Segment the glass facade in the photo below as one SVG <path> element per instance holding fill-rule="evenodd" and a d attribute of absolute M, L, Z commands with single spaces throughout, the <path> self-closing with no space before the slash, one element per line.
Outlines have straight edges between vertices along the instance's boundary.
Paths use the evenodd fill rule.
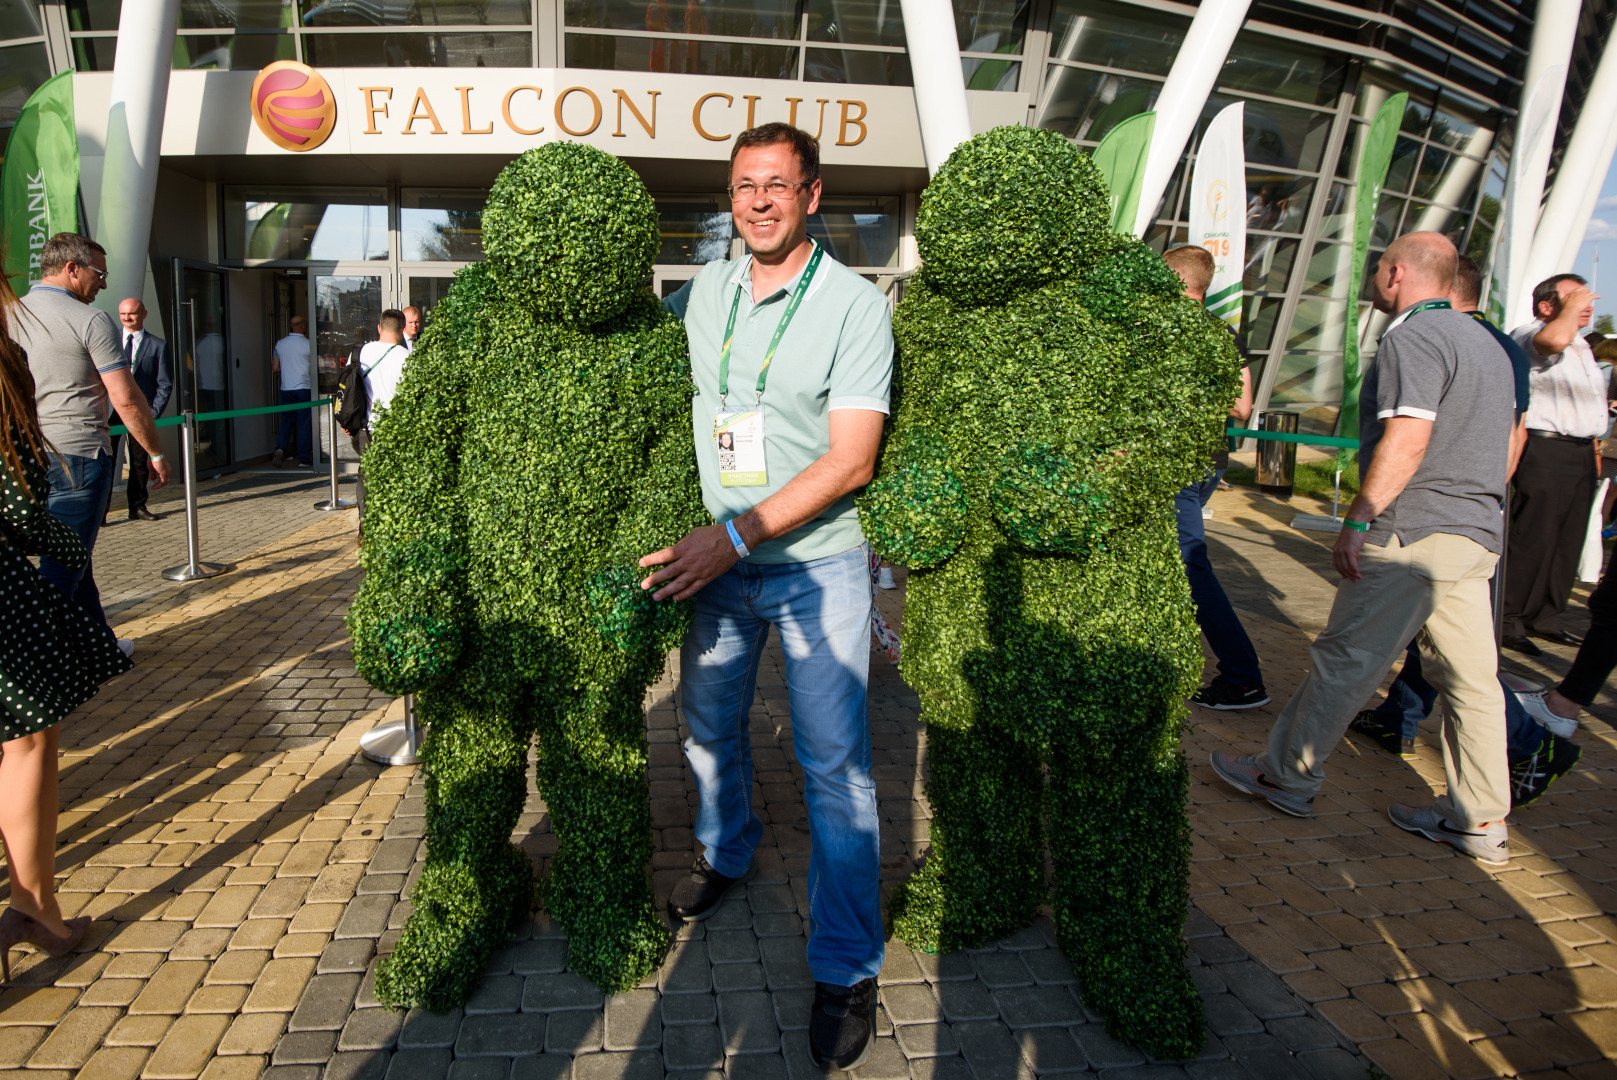
<path fill-rule="evenodd" d="M 1356 330 L 1367 355 L 1380 331 L 1364 289 L 1350 297 L 1351 219 L 1364 132 L 1381 103 L 1400 90 L 1411 95 L 1369 238 L 1373 256 L 1402 231 L 1438 229 L 1484 263 L 1492 252 L 1532 11 L 1515 0 L 1254 0 L 1146 240 L 1160 251 L 1188 236 L 1187 179 L 1208 121 L 1233 101 L 1245 104 L 1248 238 L 1243 321 L 1256 364 L 1258 404 L 1302 412 L 1304 431 L 1323 432 L 1335 424 L 1346 335 Z M 912 82 L 898 0 L 182 0 L 174 67 L 256 69 L 278 57 L 335 67 L 567 67 L 901 86 Z M 1152 107 L 1187 31 L 1192 6 L 1161 0 L 953 0 L 966 86 L 1024 96 L 1028 121 L 1092 148 L 1121 121 Z M 434 303 L 454 266 L 481 258 L 480 189 L 414 187 L 407 171 L 383 187 L 223 187 L 220 256 L 245 263 L 362 262 L 379 268 L 387 291 Z M 0 0 L 0 141 L 30 92 L 56 69 L 109 70 L 115 58 L 120 0 Z M 872 195 L 841 188 L 828 195 L 812 228 L 841 260 L 883 283 L 914 269 L 904 254 L 915 193 Z M 669 288 L 701 264 L 739 250 L 722 193 L 683 191 L 657 195 L 663 222 L 658 288 Z M 1560 123 L 1559 146 L 1574 125 L 1617 0 L 1587 0 Z"/>

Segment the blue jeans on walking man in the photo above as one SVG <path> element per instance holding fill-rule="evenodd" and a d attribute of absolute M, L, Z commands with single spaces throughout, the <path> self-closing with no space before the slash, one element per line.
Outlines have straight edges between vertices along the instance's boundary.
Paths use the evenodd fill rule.
<path fill-rule="evenodd" d="M 281 412 L 278 437 L 275 449 L 290 454 L 293 444 L 293 432 L 296 431 L 296 451 L 299 464 L 312 465 L 312 425 L 310 408 Z M 311 402 L 311 389 L 287 390 L 280 391 L 281 405 Z"/>
<path fill-rule="evenodd" d="M 103 450 L 95 458 L 49 452 L 49 492 L 46 505 L 50 513 L 73 529 L 92 556 L 101 524 L 109 506 L 113 483 L 113 458 Z M 106 620 L 93 574 L 93 559 L 87 562 L 82 570 L 72 570 L 45 555 L 39 559 L 39 573 L 105 625 Z"/>
<path fill-rule="evenodd" d="M 1213 470 L 1201 483 L 1189 485 L 1174 496 L 1180 549 L 1190 587 L 1197 622 L 1216 657 L 1218 671 L 1227 681 L 1243 689 L 1262 687 L 1263 680 L 1259 658 L 1249 637 L 1210 564 L 1206 543 L 1204 509 L 1217 488 L 1224 470 Z"/>
<path fill-rule="evenodd" d="M 877 975 L 884 958 L 884 937 L 879 895 L 879 826 L 867 703 L 873 592 L 866 552 L 863 546 L 841 554 L 801 563 L 766 565 L 740 563 L 705 587 L 695 598 L 694 620 L 681 651 L 681 703 L 692 733 L 684 745 L 700 798 L 694 833 L 714 871 L 731 878 L 747 873 L 764 828 L 753 806 L 753 765 L 749 723 L 759 664 L 772 626 L 780 632 L 791 711 L 793 747 L 804 781 L 810 828 L 808 963 L 815 981 L 846 986 Z"/>
<path fill-rule="evenodd" d="M 1417 736 L 1419 723 L 1430 715 L 1439 693 L 1423 678 L 1418 646 L 1412 641 L 1407 648 L 1405 663 L 1389 688 L 1385 699 L 1374 711 L 1374 717 L 1387 731 L 1398 730 L 1402 739 L 1412 740 Z M 1507 760 L 1514 765 L 1541 749 L 1546 730 L 1519 702 L 1514 691 L 1501 679 L 1504 695 L 1506 726 Z"/>

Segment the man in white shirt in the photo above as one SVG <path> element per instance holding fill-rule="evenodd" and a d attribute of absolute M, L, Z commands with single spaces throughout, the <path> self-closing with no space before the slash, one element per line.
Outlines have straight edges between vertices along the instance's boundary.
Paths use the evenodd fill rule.
<path fill-rule="evenodd" d="M 290 333 L 275 343 L 272 352 L 271 372 L 280 375 L 280 404 L 306 403 L 311 400 L 311 348 L 307 333 L 307 319 L 302 316 L 293 316 L 290 321 Z M 312 465 L 312 439 L 310 409 L 281 412 L 278 438 L 272 459 L 274 466 L 280 467 L 294 448 L 292 433 L 296 432 L 295 448 L 299 464 L 308 467 Z"/>
<path fill-rule="evenodd" d="M 398 310 L 390 309 L 383 312 L 377 328 L 378 340 L 364 345 L 358 354 L 368 403 L 365 428 L 354 437 L 355 448 L 362 453 L 370 440 L 370 428 L 377 418 L 380 410 L 389 403 L 398 386 L 408 354 L 403 342 L 405 315 Z M 356 483 L 359 514 L 363 520 L 365 501 L 363 465 Z"/>
<path fill-rule="evenodd" d="M 1558 617 L 1569 601 L 1600 469 L 1599 439 L 1608 430 L 1607 382 L 1581 332 L 1591 321 L 1594 296 L 1582 277 L 1559 273 L 1534 287 L 1535 320 L 1511 332 L 1531 362 L 1529 405 L 1525 420 L 1528 437 L 1515 474 L 1505 578 L 1503 646 L 1532 657 L 1543 653 L 1528 635 L 1570 647 L 1581 641 L 1561 628 Z"/>

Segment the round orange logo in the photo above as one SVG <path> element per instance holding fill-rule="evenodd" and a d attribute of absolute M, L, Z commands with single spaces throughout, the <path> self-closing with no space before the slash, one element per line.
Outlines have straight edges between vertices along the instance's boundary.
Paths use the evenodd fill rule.
<path fill-rule="evenodd" d="M 335 96 L 326 80 L 315 70 L 299 62 L 283 60 L 271 63 L 259 72 L 252 87 L 251 106 L 254 119 L 261 132 L 281 149 L 300 152 L 314 149 L 325 142 L 334 129 L 336 117 Z"/>

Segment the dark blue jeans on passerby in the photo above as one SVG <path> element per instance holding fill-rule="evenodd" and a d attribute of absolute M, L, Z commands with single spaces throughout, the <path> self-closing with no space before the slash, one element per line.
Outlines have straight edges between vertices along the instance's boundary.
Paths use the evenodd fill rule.
<path fill-rule="evenodd" d="M 276 449 L 289 454 L 293 446 L 293 432 L 296 431 L 296 445 L 297 459 L 301 464 L 308 465 L 312 463 L 312 434 L 311 409 L 285 411 L 281 415 Z M 311 389 L 287 390 L 280 391 L 281 404 L 305 403 L 311 400 Z"/>
<path fill-rule="evenodd" d="M 51 514 L 72 528 L 92 555 L 103 518 L 108 508 L 113 481 L 112 457 L 103 450 L 94 457 L 49 453 L 49 490 L 47 508 Z M 88 561 L 82 570 L 71 570 L 51 558 L 41 556 L 38 571 L 49 581 L 105 625 L 106 621 L 93 575 L 93 563 Z"/>
<path fill-rule="evenodd" d="M 1227 681 L 1244 690 L 1263 687 L 1260 663 L 1254 647 L 1211 566 L 1207 551 L 1203 510 L 1217 488 L 1224 470 L 1213 470 L 1203 482 L 1188 486 L 1175 496 L 1178 540 L 1190 587 L 1197 622 L 1215 655 L 1219 672 Z"/>
<path fill-rule="evenodd" d="M 1417 645 L 1412 641 L 1407 648 L 1405 662 L 1399 674 L 1389 687 L 1386 698 L 1374 711 L 1376 720 L 1389 730 L 1399 730 L 1403 739 L 1415 739 L 1420 722 L 1429 716 L 1439 693 L 1424 679 Z M 1518 701 L 1515 692 L 1501 680 L 1504 693 L 1508 761 L 1513 764 L 1526 759 L 1542 747 L 1545 730 Z"/>

